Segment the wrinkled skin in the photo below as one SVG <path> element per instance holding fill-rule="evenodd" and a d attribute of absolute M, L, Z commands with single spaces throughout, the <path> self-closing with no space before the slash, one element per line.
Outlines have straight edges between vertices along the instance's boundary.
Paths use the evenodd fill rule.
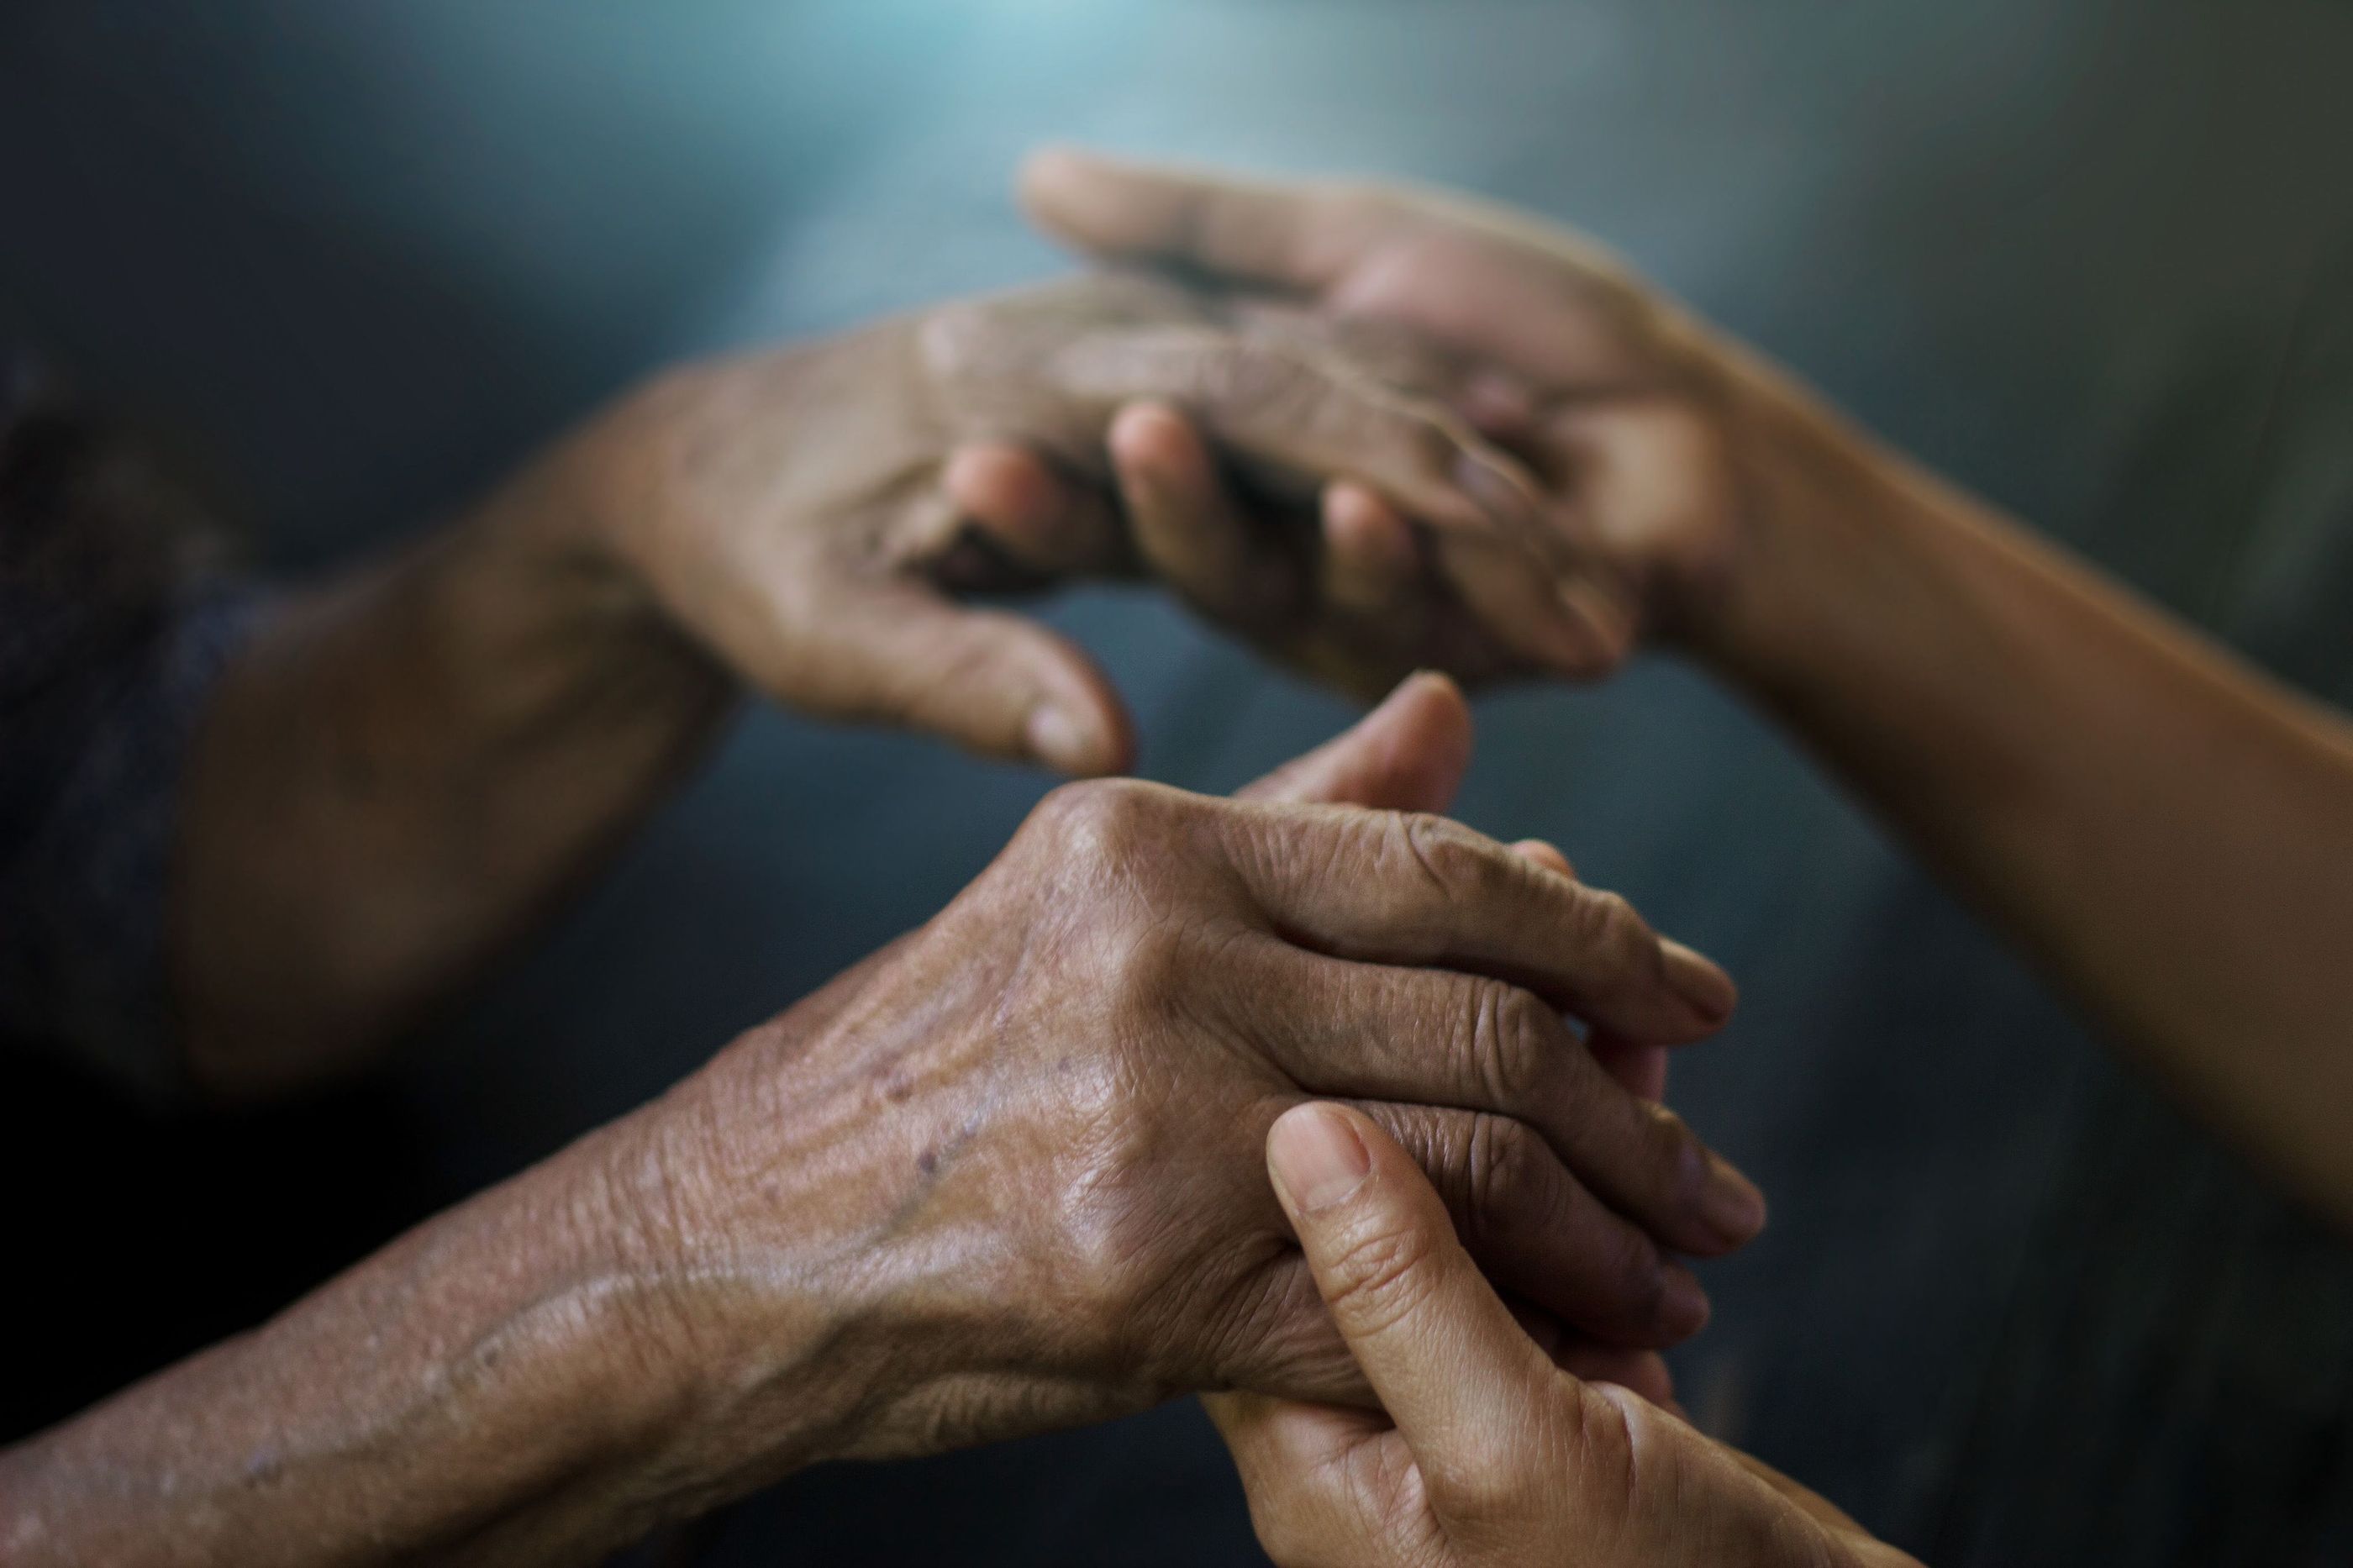
<path fill-rule="evenodd" d="M 1482 534 L 1497 525 L 1473 489 L 1512 490 L 1517 469 L 1438 401 L 1399 390 L 1314 320 L 1263 308 L 1243 310 L 1139 275 L 1066 281 L 915 313 L 814 348 L 688 369 L 628 403 L 582 446 L 579 484 L 604 541 L 670 618 L 778 701 L 826 717 L 914 725 L 997 756 L 1037 757 L 1071 773 L 1105 772 L 1124 765 L 1129 743 L 1118 702 L 1085 656 L 1041 627 L 1004 613 L 952 606 L 939 590 L 1004 593 L 1079 576 L 1132 573 L 1138 563 L 1098 485 L 1112 416 L 1134 398 L 1178 399 L 1269 489 L 1307 497 L 1323 478 L 1343 474 L 1399 505 Z M 1013 443 L 1051 459 L 1063 482 L 1036 475 L 1021 499 L 1051 500 L 999 526 L 967 527 L 942 487 L 1004 484 L 988 454 Z"/>
<path fill-rule="evenodd" d="M 1722 1252 L 1762 1223 L 1761 1200 L 1676 1123 L 1621 1089 L 1558 1019 L 1559 1006 L 1645 1042 L 1705 1035 L 1733 1005 L 1729 983 L 1704 959 L 1652 936 L 1620 900 L 1579 886 L 1545 846 L 1505 847 L 1419 811 L 1445 804 L 1469 759 L 1469 712 L 1451 682 L 1420 677 L 1338 741 L 1227 802 L 1130 783 L 1076 784 L 1049 799 L 996 863 L 935 920 L 727 1049 L 670 1094 L 418 1227 L 260 1327 L 153 1377 L 54 1431 L 0 1453 L 0 1533 L 13 1563 L 586 1563 L 643 1532 L 824 1458 L 913 1454 L 1113 1415 L 1184 1389 L 1236 1387 L 1366 1404 L 1372 1396 L 1331 1327 L 1254 1157 L 1268 1123 L 1311 1093 L 1351 1095 L 1416 1149 L 1525 1321 L 1582 1373 L 1666 1393 L 1655 1346 L 1696 1329 L 1706 1303 L 1664 1249 Z"/>
<path fill-rule="evenodd" d="M 1496 1278 L 1533 1315 L 1569 1325 L 1590 1370 L 1663 1389 L 1650 1349 L 1697 1329 L 1705 1302 L 1665 1250 L 1715 1255 L 1746 1240 L 1763 1221 L 1761 1200 L 1674 1118 L 1621 1088 L 1558 1019 L 1563 1008 L 1625 1039 L 1664 1045 L 1709 1033 L 1732 1005 L 1730 984 L 1704 960 L 1652 935 L 1624 905 L 1532 858 L 1432 816 L 1259 800 L 1229 803 L 1117 781 L 1065 787 L 1039 808 L 995 865 L 932 923 L 728 1052 L 662 1106 L 658 1164 L 681 1216 L 670 1249 L 680 1319 L 740 1347 L 783 1340 L 762 1278 L 815 1216 L 865 1324 L 838 1353 L 858 1362 L 877 1322 L 892 1324 L 887 1361 L 866 1370 L 858 1427 L 828 1439 L 866 1458 L 922 1452 L 1137 1410 L 1179 1389 L 1243 1387 L 1320 1399 L 1366 1399 L 1260 1174 L 1256 1151 L 1275 1115 L 1314 1093 L 1356 1099 L 1425 1160 Z M 1460 702 L 1442 683 L 1421 682 L 1398 700 Z M 1270 791 L 1318 789 L 1295 773 Z"/>
<path fill-rule="evenodd" d="M 1523 1331 L 1460 1245 L 1442 1203 L 1403 1150 L 1369 1119 L 1341 1105 L 1306 1105 L 1285 1114 L 1270 1132 L 1267 1153 L 1272 1185 L 1297 1232 L 1324 1301 L 1383 1407 L 1378 1413 L 1238 1394 L 1206 1400 L 1237 1460 L 1261 1540 L 1280 1568 L 1901 1568 L 1913 1560 L 1874 1540 L 1818 1495 L 1695 1430 L 1636 1391 L 1582 1379 Z"/>
<path fill-rule="evenodd" d="M 1749 515 L 1788 489 L 1769 470 L 1791 452 L 1778 429 L 1811 413 L 1781 412 L 1745 355 L 1577 235 L 1463 198 L 1400 187 L 1342 183 L 1282 184 L 1058 150 L 1032 159 L 1022 178 L 1023 202 L 1045 231 L 1087 254 L 1124 265 L 1162 265 L 1230 293 L 1237 310 L 1275 301 L 1281 323 L 1305 321 L 1351 345 L 1360 363 L 1406 392 L 1440 403 L 1517 461 L 1506 476 L 1483 466 L 1466 484 L 1499 520 L 1494 529 L 1464 529 L 1335 475 L 1303 554 L 1295 522 L 1231 480 L 1212 431 L 1180 405 L 1140 401 L 1113 428 L 1113 461 L 1140 537 L 1166 542 L 1158 567 L 1205 615 L 1264 641 L 1302 609 L 1232 592 L 1232 574 L 1188 564 L 1293 551 L 1330 624 L 1318 663 L 1343 687 L 1378 679 L 1404 647 L 1422 647 L 1433 663 L 1472 681 L 1534 673 L 1588 679 L 1611 671 L 1642 637 L 1683 637 L 1704 619 L 1744 550 Z M 959 496 L 976 515 L 1018 518 L 1010 487 Z"/>
<path fill-rule="evenodd" d="M 1239 311 L 1145 278 L 1093 278 L 934 308 L 820 342 L 670 372 L 563 440 L 470 514 L 393 558 L 293 594 L 230 667 L 209 706 L 190 768 L 173 919 L 177 998 L 195 1079 L 223 1098 L 258 1097 L 332 1074 L 406 1029 L 537 923 L 702 755 L 745 687 L 812 717 L 911 726 L 988 754 L 1087 774 L 1124 768 L 1134 748 L 1125 710 L 1087 656 L 1028 616 L 962 599 L 1138 567 L 1096 481 L 1113 412 L 1134 395 L 1179 396 L 1269 483 L 1303 493 L 1333 471 L 1471 531 L 1492 526 L 1455 480 L 1511 467 L 1442 406 L 1398 393 L 1315 324 Z M 1039 480 L 1018 528 L 965 526 L 943 494 L 952 480 L 997 494 L 1025 480 L 988 454 L 1009 440 L 1060 456 L 1069 478 Z"/>

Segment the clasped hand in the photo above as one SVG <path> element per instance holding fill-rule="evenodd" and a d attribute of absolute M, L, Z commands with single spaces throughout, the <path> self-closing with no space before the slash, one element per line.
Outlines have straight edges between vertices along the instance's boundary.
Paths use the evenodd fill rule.
<path fill-rule="evenodd" d="M 1467 755 L 1467 716 L 1449 682 L 1416 680 L 1349 737 L 1232 802 L 1123 781 L 1066 786 L 1039 807 L 993 866 L 936 919 L 799 1007 L 742 1039 L 649 1113 L 626 1144 L 628 1182 L 661 1194 L 662 1239 L 654 1249 L 676 1355 L 698 1360 L 720 1412 L 699 1430 L 766 1433 L 760 1454 L 903 1456 L 1106 1417 L 1189 1390 L 1235 1388 L 1367 1405 L 1374 1396 L 1333 1325 L 1262 1173 L 1258 1150 L 1275 1118 L 1313 1095 L 1357 1103 L 1429 1172 L 1482 1266 L 1531 1319 L 1563 1326 L 1585 1370 L 1664 1391 L 1652 1350 L 1696 1331 L 1707 1306 L 1676 1253 L 1715 1255 L 1747 1240 L 1764 1220 L 1758 1194 L 1670 1113 L 1620 1087 L 1561 1015 L 1618 1042 L 1672 1045 L 1712 1033 L 1733 1005 L 1730 983 L 1706 960 L 1655 935 L 1623 901 L 1440 816 L 1380 807 L 1441 804 Z"/>

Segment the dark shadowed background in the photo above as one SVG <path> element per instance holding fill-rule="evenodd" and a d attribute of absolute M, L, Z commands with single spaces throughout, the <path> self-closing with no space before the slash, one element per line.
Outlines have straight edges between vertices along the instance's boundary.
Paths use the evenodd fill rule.
<path fill-rule="evenodd" d="M 0 6 L 0 338 L 31 342 L 100 395 L 184 434 L 251 509 L 269 563 L 316 567 L 425 523 L 639 373 L 681 353 L 812 331 L 1062 265 L 1021 228 L 1006 193 L 1017 155 L 1049 136 L 1214 161 L 1422 177 L 1474 188 L 1582 225 L 1909 447 L 2326 696 L 2353 695 L 2353 6 L 2281 0 L 675 0 L 8 1 Z M 1678 1361 L 1698 1416 L 1936 1563 L 2313 1563 L 2353 1557 L 2353 1266 L 2166 1110 L 1774 736 L 1687 670 L 1654 660 L 1605 689 L 1488 699 L 1464 817 L 1503 836 L 1541 835 L 1740 977 L 1746 1000 L 1727 1038 L 1683 1059 L 1674 1092 L 1692 1120 L 1774 1195 L 1767 1237 L 1707 1274 L 1717 1323 Z M 327 1104 L 207 1128 L 139 1121 L 65 1085 L 0 1106 L 0 1170 L 31 1288 L 0 1292 L 12 1334 L 0 1415 L 17 1432 L 269 1308 L 396 1228 L 658 1091 L 728 1039 L 941 905 L 998 847 L 1048 781 L 896 737 L 844 734 L 759 712 L 582 905 L 494 992 L 382 1079 Z M 1187 1404 L 1112 1428 L 915 1466 L 810 1473 L 662 1549 L 719 1564 L 1258 1562 L 1222 1451 Z M 1349 713 L 1135 594 L 1084 593 L 1053 613 L 1105 660 L 1137 709 L 1152 776 L 1222 790 L 1337 729 Z"/>

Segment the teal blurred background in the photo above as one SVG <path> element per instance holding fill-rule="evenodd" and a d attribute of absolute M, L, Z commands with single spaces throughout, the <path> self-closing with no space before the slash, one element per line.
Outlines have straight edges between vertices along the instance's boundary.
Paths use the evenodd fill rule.
<path fill-rule="evenodd" d="M 1853 0 L 13 0 L 0 10 L 0 338 L 32 343 L 96 393 L 189 438 L 250 506 L 259 556 L 288 571 L 322 567 L 429 524 L 572 419 L 674 356 L 811 332 L 1064 266 L 1020 226 L 1006 192 L 1021 151 L 1050 137 L 1251 166 L 1413 176 L 1475 189 L 1580 225 L 1907 446 L 2324 695 L 2353 696 L 2353 10 L 2313 1 Z M 1489 699 L 1464 816 L 1499 834 L 1544 836 L 1742 979 L 1741 1019 L 1677 1068 L 1678 1103 L 1775 1195 L 1767 1238 L 1707 1274 L 1718 1317 L 1677 1366 L 1694 1413 L 1938 1564 L 2308 1563 L 2353 1552 L 2353 1276 L 2342 1249 L 2265 1196 L 2089 1041 L 2028 976 L 1761 725 L 1686 669 L 1651 660 L 1607 688 Z M 1047 782 L 897 737 L 842 734 L 761 712 L 575 913 L 487 998 L 402 1067 L 346 1101 L 222 1133 L 138 1129 L 156 1163 L 224 1161 L 227 1209 L 148 1201 L 101 1211 L 83 1287 L 126 1281 L 157 1304 L 84 1360 L 116 1377 L 266 1310 L 321 1268 L 660 1089 L 727 1039 L 941 905 L 998 847 Z M 1222 1453 L 1184 1405 L 1109 1430 L 907 1468 L 817 1472 L 657 1550 L 696 1562 L 1208 1563 L 1258 1561 Z M 1154 776 L 1222 790 L 1340 727 L 1348 713 L 1137 594 L 1092 591 L 1051 612 L 1103 657 L 1135 706 Z M 90 1329 L 69 1289 L 29 1321 L 68 1348 Z M 106 1166 L 114 1126 L 91 1109 L 89 1162 Z"/>

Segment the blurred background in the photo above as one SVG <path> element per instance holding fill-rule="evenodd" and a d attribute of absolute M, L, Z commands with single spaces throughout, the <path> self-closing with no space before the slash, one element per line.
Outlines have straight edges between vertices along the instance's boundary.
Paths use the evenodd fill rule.
<path fill-rule="evenodd" d="M 246 503 L 269 565 L 315 570 L 425 525 L 633 378 L 677 355 L 806 333 L 1064 266 L 1020 226 L 1007 193 L 1016 158 L 1048 137 L 1261 167 L 1411 176 L 1472 188 L 1578 224 L 1906 446 L 2323 695 L 2353 699 L 2353 7 L 2311 0 L 8 0 L 0 6 L 0 340 L 29 343 L 100 397 L 178 433 Z M 1606 689 L 1489 698 L 1463 816 L 1502 836 L 1542 835 L 1743 981 L 1740 1019 L 1677 1068 L 1678 1104 L 1775 1197 L 1767 1237 L 1706 1274 L 1717 1319 L 1677 1363 L 1694 1415 L 1935 1563 L 2288 1563 L 2353 1558 L 2353 1266 L 2088 1041 L 2018 966 L 1763 727 L 1686 669 L 1651 660 Z M 10 1251 L 68 1267 L 5 1310 L 21 1334 L 0 1409 L 13 1436 L 269 1309 L 396 1229 L 660 1090 L 729 1038 L 936 909 L 998 847 L 1048 781 L 899 738 L 839 733 L 762 712 L 518 972 L 402 1065 L 327 1106 L 197 1128 L 45 1095 L 38 1132 L 0 1107 L 0 1173 L 37 1203 Z M 1249 1563 L 1260 1561 L 1223 1454 L 1189 1403 L 1110 1429 L 911 1466 L 815 1471 L 641 1555 L 697 1563 Z M 1349 714 L 1141 595 L 1103 591 L 1062 600 L 1054 617 L 1101 655 L 1136 708 L 1150 775 L 1221 791 L 1339 728 Z"/>

